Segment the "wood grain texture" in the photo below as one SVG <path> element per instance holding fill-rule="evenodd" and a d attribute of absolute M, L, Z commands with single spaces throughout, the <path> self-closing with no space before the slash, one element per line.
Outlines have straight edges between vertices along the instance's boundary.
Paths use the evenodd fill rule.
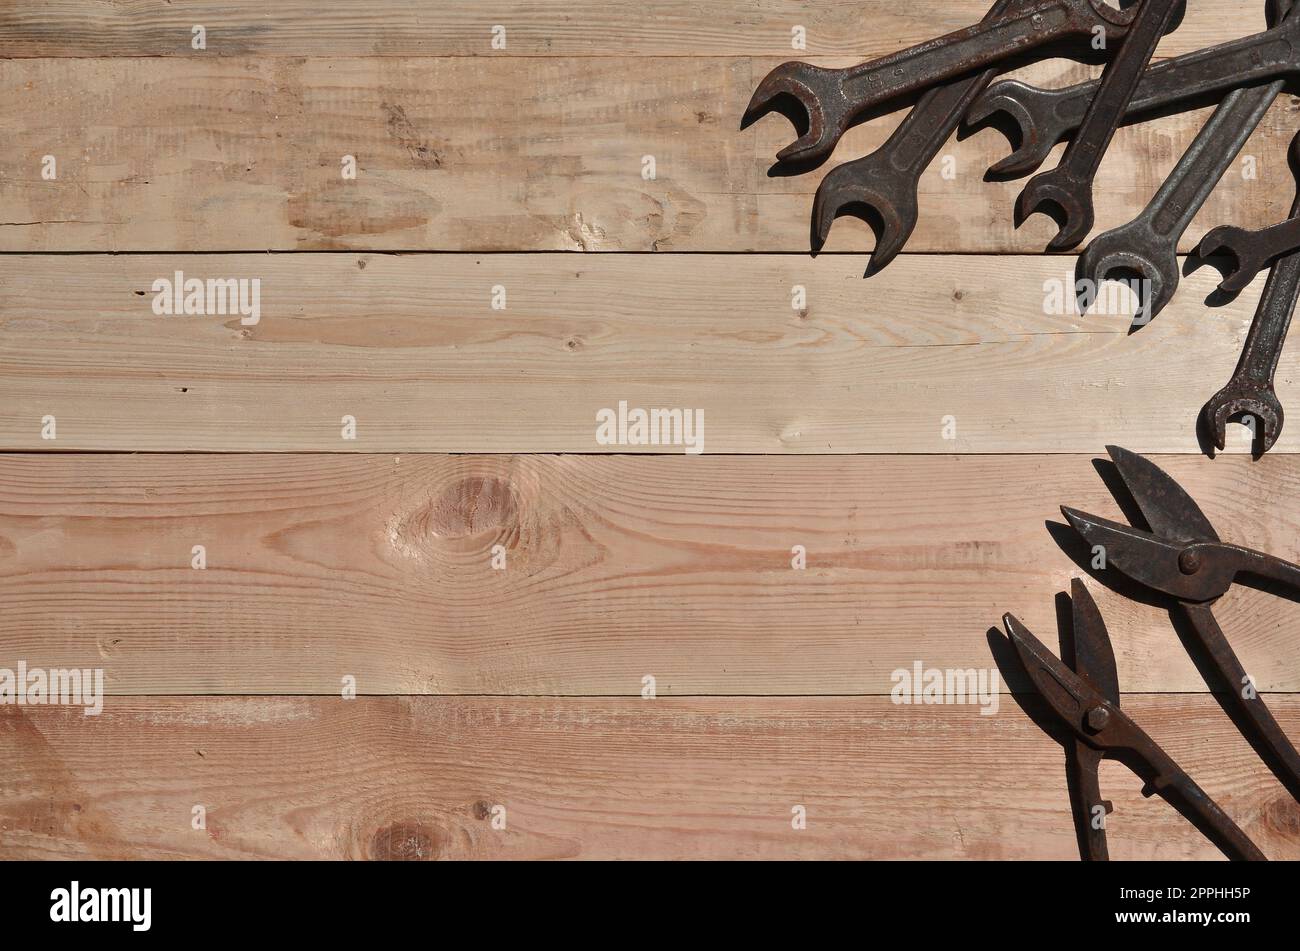
<path fill-rule="evenodd" d="M 950 142 L 920 182 L 921 223 L 907 256 L 869 283 L 860 279 L 871 230 L 856 218 L 837 222 L 824 257 L 806 256 L 812 194 L 824 173 L 770 178 L 770 159 L 793 135 L 780 116 L 737 128 L 756 80 L 787 58 L 844 66 L 976 22 L 991 0 L 663 2 L 345 0 L 49 2 L 0 6 L 0 325 L 0 667 L 102 667 L 109 695 L 101 717 L 66 708 L 0 705 L 0 859 L 862 858 L 1069 859 L 1076 856 L 1060 747 L 1026 716 L 1026 685 L 1010 667 L 992 717 L 971 706 L 898 706 L 888 696 L 899 668 L 995 669 L 997 619 L 1010 610 L 1055 646 L 1055 600 L 1090 554 L 1057 528 L 1059 503 L 1119 515 L 1091 457 L 1108 441 L 1151 454 L 1197 496 L 1223 537 L 1300 561 L 1300 428 L 1257 464 L 1237 427 L 1224 459 L 1199 457 L 1196 410 L 1230 375 L 1263 282 L 1220 310 L 1204 306 L 1216 275 L 1201 270 L 1154 325 L 1128 336 L 1129 317 L 1049 313 L 1044 282 L 1072 280 L 1072 259 L 1039 255 L 1056 228 L 1041 216 L 1016 229 L 1010 212 L 1022 182 L 983 182 L 984 170 L 1010 148 L 993 129 Z M 1126 708 L 1274 858 L 1300 858 L 1300 811 L 1233 729 L 1184 652 L 1163 607 L 1111 591 L 1104 576 L 1089 582 L 1112 631 Z M 1299 603 L 1237 587 L 1215 613 L 1285 730 L 1300 739 Z M 1300 99 L 1281 98 L 1245 150 L 1259 177 L 1231 170 L 1181 244 L 1185 252 L 1214 224 L 1267 225 L 1285 216 L 1296 186 L 1285 159 Z M 1146 202 L 1210 113 L 1207 108 L 1121 130 L 1097 180 L 1098 231 L 1128 221 Z M 1219 853 L 1120 766 L 1104 767 L 1115 858 L 1214 859 Z M 705 456 L 596 443 L 595 413 L 618 404 L 703 409 Z M 259 278 L 263 318 L 154 316 L 152 282 L 180 270 L 192 278 Z M 1262 28 L 1261 0 L 1193 4 L 1158 56 L 1174 55 Z M 869 153 L 894 130 L 902 112 L 852 129 L 834 161 Z M 1079 81 L 1098 69 L 1056 59 L 1015 73 L 1044 87 Z M 1293 406 L 1300 356 L 1284 355 L 1278 393 Z M 807 27 L 808 51 L 789 49 L 792 25 Z M 808 830 L 790 829 L 792 805 L 807 806 Z M 207 28 L 208 50 L 189 49 L 192 25 Z M 358 180 L 340 178 L 342 156 L 357 156 Z M 357 417 L 358 439 L 341 439 L 342 416 Z M 655 676 L 658 700 L 639 699 L 645 675 Z M 493 25 L 507 28 L 507 48 L 491 50 Z M 193 806 L 208 809 L 206 830 L 191 829 Z M 353 676 L 361 699 L 337 696 Z"/>
<path fill-rule="evenodd" d="M 654 675 L 659 695 L 889 694 L 899 668 L 993 668 L 987 633 L 1010 610 L 1048 643 L 1057 644 L 1055 598 L 1092 558 L 1068 532 L 1064 551 L 1053 536 L 1061 502 L 1110 517 L 1123 517 L 1088 457 L 758 457 L 134 456 L 59 454 L 0 459 L 0 667 L 103 667 L 108 691 L 117 694 L 337 694 L 349 674 L 362 694 L 641 695 L 643 676 Z M 1158 460 L 1197 498 L 1224 538 L 1300 561 L 1300 458 L 1206 460 L 1181 455 Z M 1162 606 L 1131 600 L 1093 582 L 1117 651 L 1121 685 L 1127 691 L 1205 691 Z M 1300 691 L 1295 635 L 1300 606 L 1252 589 L 1235 587 L 1215 612 L 1260 690 Z M 190 567 L 194 545 L 206 546 L 206 570 Z M 795 544 L 807 549 L 807 569 L 790 567 Z M 506 570 L 490 567 L 495 544 L 506 549 Z"/>
<path fill-rule="evenodd" d="M 238 698 L 116 700 L 95 718 L 60 708 L 0 708 L 0 858 L 239 858 L 360 859 L 567 858 L 1074 859 L 1078 854 L 1069 811 L 1062 749 L 1009 700 L 991 717 L 964 706 L 900 707 L 884 699 L 585 700 Z M 1126 697 L 1125 706 L 1273 859 L 1300 859 L 1300 809 L 1265 769 L 1210 697 Z M 1102 790 L 1116 805 L 1107 827 L 1115 859 L 1214 859 L 1219 852 L 1159 798 L 1143 800 L 1133 774 L 1109 762 L 1102 771 Z M 1294 735 L 1300 730 L 1300 697 L 1276 703 L 1279 722 Z M 807 829 L 791 829 L 792 806 L 807 808 Z M 194 805 L 206 807 L 206 830 L 190 828 Z M 494 806 L 505 807 L 506 829 L 491 828 Z"/>
<path fill-rule="evenodd" d="M 735 0 L 701 3 L 690 0 L 657 0 L 652 4 L 615 0 L 504 0 L 486 6 L 477 0 L 292 0 L 270 4 L 241 0 L 192 0 L 174 5 L 141 0 L 46 0 L 35 6 L 11 2 L 0 6 L 0 57 L 125 56 L 389 56 L 412 55 L 467 56 L 803 55 L 792 47 L 792 27 L 804 26 L 808 53 L 874 57 L 977 23 L 989 9 L 990 0 L 917 0 L 903 5 L 889 0 L 822 0 L 816 3 L 791 3 L 786 0 Z M 1179 29 L 1165 43 L 1180 53 L 1223 40 L 1224 26 L 1243 31 L 1262 19 L 1259 0 L 1217 0 L 1213 3 L 1192 3 Z M 191 29 L 197 23 L 207 28 L 207 50 L 191 49 Z M 505 26 L 505 48 L 492 49 L 492 28 Z"/>
<path fill-rule="evenodd" d="M 598 256 L 569 260 L 550 255 L 6 256 L 0 259 L 0 447 L 21 450 L 248 450 L 549 452 L 682 451 L 682 447 L 604 445 L 597 441 L 597 412 L 626 400 L 630 407 L 703 409 L 705 453 L 897 453 L 1093 452 L 1112 441 L 1142 452 L 1198 452 L 1196 424 L 1201 406 L 1232 375 L 1264 278 L 1229 307 L 1206 308 L 1218 272 L 1206 267 L 1187 280 L 1178 299 L 1153 324 L 1129 335 L 1131 309 L 1108 316 L 1050 315 L 1045 285 L 1073 286 L 1073 272 L 1060 257 L 906 257 L 869 282 L 861 280 L 859 262 L 844 257 Z M 262 316 L 258 325 L 241 327 L 239 316 L 154 316 L 152 282 L 181 269 L 187 277 L 260 279 Z M 1277 388 L 1285 406 L 1300 398 L 1300 351 L 1292 347 L 1282 358 Z M 1300 427 L 1287 427 L 1275 453 L 1300 449 Z M 1230 443 L 1235 451 L 1248 450 L 1247 429 L 1233 425 Z M 357 439 L 342 439 L 343 416 L 357 418 Z M 492 288 L 505 287 L 507 309 L 492 310 Z M 57 420 L 57 440 L 42 438 L 42 419 Z M 805 307 L 792 309 L 794 286 L 807 288 Z"/>
<path fill-rule="evenodd" d="M 767 177 L 773 155 L 794 137 L 790 122 L 773 115 L 742 131 L 737 128 L 755 83 L 778 60 L 729 57 L 488 58 L 154 59 L 25 59 L 0 61 L 0 119 L 11 132 L 0 140 L 0 251 L 444 250 L 449 251 L 808 251 L 811 199 L 824 170 L 794 177 Z M 1011 210 L 1024 182 L 984 182 L 985 169 L 1011 150 L 1003 133 L 988 128 L 942 151 L 953 163 L 949 178 L 941 156 L 921 178 L 919 223 L 909 251 L 1039 253 L 1057 232 L 1051 218 L 1036 215 L 1017 230 Z M 1098 230 L 1126 223 L 1147 203 L 1210 112 L 1201 110 L 1120 129 L 1095 185 Z M 1208 228 L 1225 223 L 1261 227 L 1285 218 L 1296 186 L 1285 157 L 1295 126 L 1295 100 L 1287 96 L 1271 111 L 1245 150 L 1257 162 L 1257 179 L 1232 169 L 1180 244 L 1189 251 Z M 901 119 L 901 113 L 862 125 L 846 136 L 836 161 L 855 158 L 878 147 Z M 875 243 L 867 224 L 848 218 L 833 228 L 828 251 L 865 251 Z M 1088 77 L 1088 68 L 1055 60 L 1024 72 L 1046 86 Z M 340 177 L 342 156 L 355 155 L 360 170 L 354 182 Z M 58 160 L 58 179 L 46 182 L 40 173 L 47 154 Z M 646 155 L 655 158 L 655 180 L 642 178 Z"/>

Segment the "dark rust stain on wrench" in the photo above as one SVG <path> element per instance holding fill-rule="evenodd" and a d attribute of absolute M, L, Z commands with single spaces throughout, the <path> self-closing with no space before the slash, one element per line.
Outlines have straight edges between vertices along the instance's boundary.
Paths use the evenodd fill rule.
<path fill-rule="evenodd" d="M 1127 107 L 1125 119 L 1206 99 L 1230 89 L 1256 85 L 1300 72 L 1300 19 L 1283 17 L 1290 4 L 1276 0 L 1269 0 L 1269 22 L 1277 24 L 1265 32 L 1163 61 L 1147 68 Z M 972 125 L 983 123 L 996 113 L 1003 113 L 1018 125 L 1020 142 L 1013 154 L 991 166 L 991 173 L 1001 176 L 1027 175 L 1042 165 L 1056 143 L 1070 136 L 1079 126 L 1101 83 L 1096 80 L 1060 89 L 1041 89 L 1017 80 L 1003 80 L 992 85 L 973 105 L 965 120 Z"/>
<path fill-rule="evenodd" d="M 1208 401 L 1202 412 L 1205 423 L 1220 451 L 1226 446 L 1226 425 L 1229 420 L 1243 416 L 1251 416 L 1264 430 L 1255 436 L 1265 454 L 1275 445 L 1284 425 L 1284 412 L 1274 390 L 1275 374 L 1300 292 L 1300 251 L 1279 259 L 1273 264 L 1254 318 L 1238 365 L 1230 382 Z M 1300 135 L 1296 135 L 1291 147 L 1292 162 L 1300 169 Z M 1291 210 L 1293 218 L 1300 214 L 1300 190 Z"/>
<path fill-rule="evenodd" d="M 743 126 L 777 109 L 781 96 L 794 97 L 808 114 L 808 131 L 777 154 L 778 162 L 811 163 L 827 159 L 839 139 L 857 117 L 882 103 L 989 67 L 1054 40 L 1075 36 L 1092 37 L 1097 27 L 1105 31 L 1108 43 L 1123 38 L 1135 18 L 1134 9 L 1120 11 L 1101 0 L 1038 0 L 1018 15 L 988 21 L 848 69 L 828 69 L 801 62 L 787 62 L 774 69 L 760 82 L 746 110 Z"/>
<path fill-rule="evenodd" d="M 998 73 L 994 68 L 974 77 L 928 91 L 885 143 L 869 155 L 836 167 L 825 176 L 816 192 L 813 209 L 812 252 L 817 253 L 823 247 L 835 218 L 856 205 L 874 209 L 883 224 L 866 275 L 878 273 L 896 257 L 912 234 L 918 219 L 917 195 L 920 177 L 960 123 L 968 108 Z M 985 18 L 985 23 L 1014 15 L 1036 5 L 1034 0 L 998 0 Z"/>
<path fill-rule="evenodd" d="M 1049 250 L 1066 250 L 1079 244 L 1091 230 L 1095 219 L 1092 198 L 1093 180 L 1108 147 L 1160 39 L 1164 33 L 1180 0 L 1143 0 L 1128 34 L 1107 69 L 1077 133 L 1056 168 L 1038 175 L 1027 183 L 1017 202 L 1017 216 L 1022 221 L 1038 211 L 1049 202 L 1059 207 L 1065 219 L 1057 235 L 1049 244 Z"/>

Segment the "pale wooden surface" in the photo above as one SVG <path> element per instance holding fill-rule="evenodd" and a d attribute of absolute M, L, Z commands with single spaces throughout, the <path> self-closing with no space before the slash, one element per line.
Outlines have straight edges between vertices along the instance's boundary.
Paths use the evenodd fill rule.
<path fill-rule="evenodd" d="M 908 256 L 866 283 L 856 260 L 724 256 L 368 255 L 7 256 L 0 259 L 0 445 L 9 449 L 589 452 L 661 451 L 662 447 L 602 445 L 596 441 L 596 413 L 619 405 L 703 409 L 705 453 L 898 453 L 1095 452 L 1111 441 L 1141 452 L 1198 452 L 1196 422 L 1201 407 L 1232 375 L 1264 278 L 1228 307 L 1206 309 L 1218 272 L 1205 267 L 1187 280 L 1177 301 L 1148 326 L 1130 336 L 1131 317 L 1045 314 L 1045 282 L 1074 283 L 1062 257 Z M 263 316 L 256 326 L 241 326 L 237 316 L 154 316 L 152 282 L 179 269 L 196 277 L 260 277 Z M 1284 405 L 1299 397 L 1300 349 L 1285 352 L 1277 385 Z M 1300 428 L 1290 426 L 1274 453 L 1300 449 Z M 1248 451 L 1245 428 L 1232 426 L 1230 448 Z M 357 439 L 342 439 L 342 416 L 357 418 Z M 491 309 L 492 287 L 506 288 L 506 311 Z M 57 419 L 57 441 L 42 439 L 42 418 Z M 803 311 L 791 307 L 795 284 L 808 290 Z M 947 416 L 955 418 L 955 439 L 944 438 Z"/>
<path fill-rule="evenodd" d="M 783 59 L 845 66 L 977 21 L 989 0 L 661 2 L 225 2 L 0 2 L 0 252 L 0 317 L 0 667 L 103 667 L 110 695 L 100 718 L 67 708 L 0 706 L 0 858 L 1076 858 L 1061 750 L 1004 691 L 994 717 L 969 706 L 894 706 L 887 697 L 899 667 L 994 668 L 987 631 L 1009 610 L 1055 646 L 1055 597 L 1080 570 L 1047 531 L 1060 503 L 1119 515 L 1091 462 L 1107 441 L 1152 454 L 1197 497 L 1224 537 L 1300 560 L 1300 430 L 1264 460 L 1201 458 L 1193 429 L 1198 408 L 1231 375 L 1262 281 L 1227 308 L 1205 307 L 1215 275 L 1199 271 L 1155 324 L 1128 337 L 1128 318 L 1045 314 L 1044 280 L 1072 280 L 1073 258 L 1038 256 L 1055 229 L 1045 217 L 1014 229 L 1010 209 L 1023 183 L 984 183 L 983 170 L 1010 149 L 993 129 L 944 146 L 957 174 L 924 173 L 913 253 L 864 283 L 870 229 L 852 218 L 836 223 L 825 257 L 807 257 L 809 207 L 822 174 L 768 178 L 771 157 L 793 134 L 780 116 L 737 129 L 755 82 Z M 1115 641 L 1125 706 L 1274 858 L 1300 858 L 1298 810 L 1207 694 L 1160 606 L 1131 601 L 1091 581 Z M 1235 588 L 1215 611 L 1287 733 L 1300 739 L 1295 602 Z M 1246 147 L 1259 178 L 1231 170 L 1181 244 L 1185 252 L 1214 224 L 1267 225 L 1285 216 L 1296 187 L 1285 161 L 1297 100 L 1286 96 Z M 1124 223 L 1146 203 L 1209 113 L 1206 109 L 1121 130 L 1097 180 L 1098 230 Z M 1119 765 L 1103 767 L 1115 858 L 1217 858 L 1218 852 Z M 618 403 L 705 409 L 705 457 L 612 454 L 594 442 L 595 411 Z M 261 278 L 263 319 L 152 316 L 150 284 L 180 268 L 189 276 Z M 1161 57 L 1261 29 L 1260 0 L 1196 3 Z M 902 113 L 852 129 L 834 161 L 853 159 L 883 143 Z M 1079 81 L 1097 70 L 1056 60 L 1020 72 L 1045 87 Z M 1283 403 L 1293 406 L 1300 363 L 1286 354 L 1278 378 Z M 358 441 L 339 439 L 341 415 L 358 416 Z M 808 27 L 807 52 L 788 48 L 793 24 Z M 208 51 L 188 48 L 195 22 L 208 28 Z M 340 180 L 342 155 L 358 157 L 359 179 Z M 808 807 L 808 830 L 789 828 L 793 804 Z M 207 831 L 190 829 L 193 805 L 208 808 Z M 58 440 L 39 438 L 44 415 L 57 416 Z M 492 545 L 506 546 L 507 570 L 489 568 Z M 507 287 L 508 310 L 489 309 L 495 284 Z M 492 25 L 507 27 L 507 49 L 490 50 Z M 487 815 L 505 805 L 509 829 L 494 832 Z M 206 545 L 208 569 L 190 568 L 193 545 Z M 807 546 L 808 569 L 789 567 L 795 544 Z M 43 156 L 58 159 L 58 180 L 40 178 Z M 807 307 L 791 309 L 791 286 L 807 288 Z M 350 674 L 362 699 L 337 699 Z M 275 250 L 338 254 L 195 254 Z M 648 673 L 660 698 L 638 699 Z"/>
<path fill-rule="evenodd" d="M 743 132 L 737 126 L 755 85 L 777 58 L 675 56 L 656 58 L 392 58 L 268 59 L 246 58 L 25 59 L 0 61 L 0 120 L 9 133 L 0 140 L 0 251 L 200 251 L 341 249 L 485 251 L 808 251 L 811 197 L 826 168 L 798 177 L 768 178 L 773 155 L 795 137 L 787 119 L 771 115 Z M 1016 230 L 1011 210 L 1024 182 L 983 182 L 985 169 L 1011 150 L 1003 133 L 989 129 L 943 149 L 955 162 L 952 181 L 936 160 L 920 182 L 921 218 L 908 250 L 919 252 L 1041 252 L 1057 231 L 1049 217 L 1037 215 Z M 1098 230 L 1126 223 L 1147 203 L 1210 112 L 1204 110 L 1121 129 L 1104 162 L 1095 190 Z M 1224 223 L 1261 227 L 1286 218 L 1296 188 L 1285 154 L 1295 128 L 1293 100 L 1284 96 L 1244 150 L 1258 161 L 1256 180 L 1232 169 L 1180 244 L 1189 251 L 1208 228 Z M 858 127 L 846 137 L 834 160 L 854 159 L 881 144 L 902 113 Z M 875 243 L 866 224 L 847 218 L 834 227 L 827 250 L 863 252 Z M 1057 60 L 1026 73 L 1045 86 L 1086 78 L 1088 69 Z M 56 182 L 39 177 L 44 155 L 55 155 L 60 172 Z M 355 155 L 360 171 L 354 182 L 341 179 L 341 157 Z M 642 179 L 643 156 L 654 156 L 656 180 Z"/>
<path fill-rule="evenodd" d="M 987 11 L 991 0 L 820 0 L 816 3 L 793 3 L 788 0 L 748 0 L 738 3 L 701 3 L 690 0 L 506 0 L 485 5 L 474 0 L 333 0 L 324 4 L 311 0 L 190 0 L 176 5 L 143 0 L 46 0 L 36 5 L 9 0 L 0 5 L 0 57 L 65 56 L 222 56 L 255 54 L 281 56 L 501 56 L 638 55 L 693 56 L 727 54 L 798 56 L 791 46 L 792 26 L 805 26 L 808 52 L 874 57 L 979 22 Z M 1227 30 L 1246 32 L 1263 27 L 1261 0 L 1193 0 L 1180 28 L 1166 39 L 1161 52 L 1172 55 L 1222 41 Z M 197 23 L 207 29 L 207 50 L 191 49 L 191 28 Z M 505 49 L 492 49 L 492 28 L 495 24 L 506 27 Z"/>
<path fill-rule="evenodd" d="M 981 718 L 973 707 L 897 707 L 884 698 L 659 700 L 219 698 L 132 698 L 112 701 L 98 718 L 56 708 L 0 708 L 0 852 L 9 858 L 739 858 L 1073 859 L 1077 853 L 1067 798 L 1062 749 L 1007 699 L 1000 714 Z M 1127 697 L 1124 704 L 1273 859 L 1300 858 L 1295 805 L 1209 697 Z M 1137 778 L 1118 764 L 1104 764 L 1101 789 L 1117 808 L 1107 821 L 1111 853 L 1115 859 L 1221 859 L 1219 852 L 1159 798 L 1141 799 Z M 1300 700 L 1289 698 L 1273 705 L 1283 727 L 1300 733 Z M 807 829 L 791 829 L 793 805 L 807 808 Z M 206 807 L 206 830 L 191 829 L 193 806 Z M 487 815 L 504 805 L 506 830 L 494 830 Z"/>
<path fill-rule="evenodd" d="M 1053 596 L 1081 571 L 1047 531 L 1062 502 L 1113 518 L 1122 515 L 1088 457 L 748 457 L 354 456 L 4 456 L 0 467 L 0 653 L 43 667 L 104 667 L 108 690 L 119 694 L 336 693 L 349 674 L 362 694 L 413 693 L 640 695 L 643 675 L 654 675 L 660 695 L 887 694 L 897 669 L 993 667 L 986 633 L 1010 610 L 1053 646 L 1058 642 Z M 1223 537 L 1300 561 L 1300 460 L 1293 456 L 1209 461 L 1181 455 L 1158 459 L 1199 501 Z M 1112 633 L 1123 690 L 1205 691 L 1162 608 L 1129 600 L 1093 582 Z M 1263 691 L 1300 691 L 1295 644 L 1300 605 L 1241 587 L 1215 609 L 1245 665 Z M 189 567 L 195 544 L 206 546 L 207 569 Z M 506 570 L 490 568 L 492 546 L 506 548 Z M 794 544 L 807 549 L 807 569 L 790 567 Z"/>

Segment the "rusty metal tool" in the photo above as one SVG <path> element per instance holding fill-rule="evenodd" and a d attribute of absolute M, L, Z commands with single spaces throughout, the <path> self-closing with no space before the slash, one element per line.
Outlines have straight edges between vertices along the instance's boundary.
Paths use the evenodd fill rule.
<path fill-rule="evenodd" d="M 1225 253 L 1235 259 L 1234 267 L 1219 285 L 1221 290 L 1237 294 L 1250 284 L 1256 275 L 1278 257 L 1300 250 L 1300 218 L 1293 209 L 1291 218 L 1277 225 L 1257 231 L 1249 231 L 1235 226 L 1222 226 L 1207 233 L 1198 248 L 1197 255 L 1203 258 Z M 1300 175 L 1300 133 L 1292 141 L 1290 156 L 1293 170 Z"/>
<path fill-rule="evenodd" d="M 1081 124 L 1058 166 L 1031 179 L 1018 197 L 1017 214 L 1022 221 L 1051 203 L 1059 208 L 1065 219 L 1057 235 L 1049 244 L 1049 250 L 1066 250 L 1079 244 L 1092 229 L 1095 219 L 1092 197 L 1095 174 L 1160 39 L 1165 33 L 1179 0 L 1142 0 L 1127 36 L 1106 70 Z"/>
<path fill-rule="evenodd" d="M 801 62 L 787 62 L 773 69 L 757 86 L 741 124 L 746 125 L 779 108 L 781 98 L 790 96 L 804 108 L 808 121 L 807 131 L 777 154 L 777 162 L 812 163 L 827 158 L 842 135 L 859 116 L 889 101 L 995 65 L 1056 40 L 1077 37 L 1091 39 L 1100 28 L 1109 42 L 1121 40 L 1135 19 L 1135 10 L 1118 10 L 1102 0 L 1038 0 L 1016 15 L 985 22 L 848 69 L 828 69 Z"/>
<path fill-rule="evenodd" d="M 1127 106 L 1125 118 L 1131 120 L 1155 111 L 1187 106 L 1230 90 L 1288 78 L 1300 71 L 1300 19 L 1285 16 L 1290 0 L 1272 0 L 1266 5 L 1271 29 L 1251 36 L 1166 60 L 1147 68 Z M 1055 144 L 1069 136 L 1079 127 L 1101 84 L 1096 80 L 1056 90 L 1041 89 L 1018 80 L 1004 80 L 993 84 L 972 105 L 965 122 L 976 125 L 1001 112 L 1019 127 L 1019 145 L 1012 154 L 991 166 L 994 175 L 1014 177 L 1031 173 L 1045 161 Z"/>
<path fill-rule="evenodd" d="M 812 247 L 814 255 L 822 249 L 835 219 L 852 206 L 862 206 L 876 211 L 882 226 L 866 275 L 878 273 L 896 257 L 912 234 L 919 217 L 917 197 L 920 177 L 959 125 L 969 106 L 999 72 L 995 67 L 975 76 L 927 91 L 887 141 L 873 153 L 836 167 L 823 178 L 814 197 Z M 1036 0 L 997 0 L 985 18 L 985 23 L 1018 14 L 1035 5 Z"/>
<path fill-rule="evenodd" d="M 1089 545 L 1104 552 L 1107 565 L 1142 586 L 1173 598 L 1175 622 L 1181 621 L 1221 683 L 1206 682 L 1220 696 L 1242 732 L 1293 797 L 1300 801 L 1300 755 L 1284 734 L 1228 642 L 1213 613 L 1213 606 L 1242 575 L 1300 590 L 1300 566 L 1241 546 L 1222 543 L 1205 515 L 1182 487 L 1154 464 L 1136 454 L 1116 447 L 1107 449 L 1125 485 L 1151 530 L 1146 531 L 1062 506 L 1063 514 Z"/>
<path fill-rule="evenodd" d="M 1292 217 L 1286 221 L 1265 229 L 1250 231 L 1234 226 L 1222 226 L 1214 229 L 1206 235 L 1198 249 L 1198 256 L 1205 257 L 1226 253 L 1236 260 L 1233 269 L 1220 283 L 1219 288 L 1228 293 L 1239 293 L 1248 286 L 1259 272 L 1269 265 L 1272 260 L 1300 249 L 1300 217 Z"/>
<path fill-rule="evenodd" d="M 1114 653 L 1100 613 L 1082 581 L 1072 579 L 1071 596 L 1073 642 L 1073 670 L 1087 687 L 1116 708 L 1121 704 Z M 1109 859 L 1104 817 L 1114 811 L 1112 804 L 1101 797 L 1097 768 L 1106 754 L 1077 733 L 1066 745 L 1070 796 L 1084 859 L 1103 862 Z M 1032 647 L 1037 642 L 1016 633 L 1025 629 L 1010 615 L 1006 615 L 1004 623 L 1024 666 L 1032 671 L 1040 654 L 1046 654 L 1046 647 L 1039 652 Z"/>
<path fill-rule="evenodd" d="M 1096 237 L 1080 256 L 1080 276 L 1095 288 L 1112 272 L 1122 269 L 1138 272 L 1150 294 L 1141 305 L 1146 322 L 1158 315 L 1173 298 L 1181 277 L 1176 250 L 1180 239 L 1283 88 L 1283 80 L 1262 88 L 1233 91 L 1224 99 L 1142 213 L 1131 222 Z"/>
<path fill-rule="evenodd" d="M 1066 665 L 1010 613 L 1003 616 L 1004 627 L 1035 689 L 1074 736 L 1068 746 L 1076 824 L 1083 819 L 1087 860 L 1104 861 L 1109 859 L 1104 822 L 1097 822 L 1097 809 L 1112 812 L 1111 804 L 1101 798 L 1097 767 L 1106 758 L 1122 761 L 1144 781 L 1143 796 L 1160 795 L 1232 860 L 1264 861 L 1266 857 L 1240 828 L 1145 731 L 1121 710 L 1113 651 L 1102 618 L 1085 587 L 1076 580 L 1072 587 L 1076 653 L 1074 669 Z"/>
<path fill-rule="evenodd" d="M 1209 400 L 1201 413 L 1218 449 L 1226 448 L 1226 423 L 1233 418 L 1249 417 L 1264 428 L 1255 434 L 1264 454 L 1272 449 L 1280 435 L 1285 421 L 1284 411 L 1275 391 L 1276 372 L 1300 293 L 1300 250 L 1277 259 L 1272 265 L 1236 369 L 1229 383 Z M 1292 164 L 1300 175 L 1300 134 L 1291 145 Z M 1213 251 L 1216 240 L 1208 236 L 1202 247 L 1203 252 Z M 1300 214 L 1300 189 L 1291 210 L 1293 218 Z"/>

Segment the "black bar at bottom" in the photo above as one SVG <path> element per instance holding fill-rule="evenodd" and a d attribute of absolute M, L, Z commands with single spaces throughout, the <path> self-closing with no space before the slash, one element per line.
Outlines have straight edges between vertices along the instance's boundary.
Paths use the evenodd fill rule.
<path fill-rule="evenodd" d="M 559 936 L 552 928 L 600 930 L 606 940 L 664 940 L 722 927 L 730 941 L 751 928 L 769 941 L 786 928 L 794 935 L 845 929 L 860 937 L 897 936 L 904 940 L 986 937 L 1032 929 L 1041 938 L 1120 932 L 1181 936 L 1192 930 L 1227 939 L 1261 924 L 1280 934 L 1294 921 L 1293 877 L 1287 864 L 1165 863 L 570 863 L 542 867 L 533 863 L 421 863 L 7 862 L 0 865 L 0 915 L 6 939 L 28 934 L 126 938 L 331 937 L 412 929 L 437 941 L 513 937 L 548 942 Z"/>

